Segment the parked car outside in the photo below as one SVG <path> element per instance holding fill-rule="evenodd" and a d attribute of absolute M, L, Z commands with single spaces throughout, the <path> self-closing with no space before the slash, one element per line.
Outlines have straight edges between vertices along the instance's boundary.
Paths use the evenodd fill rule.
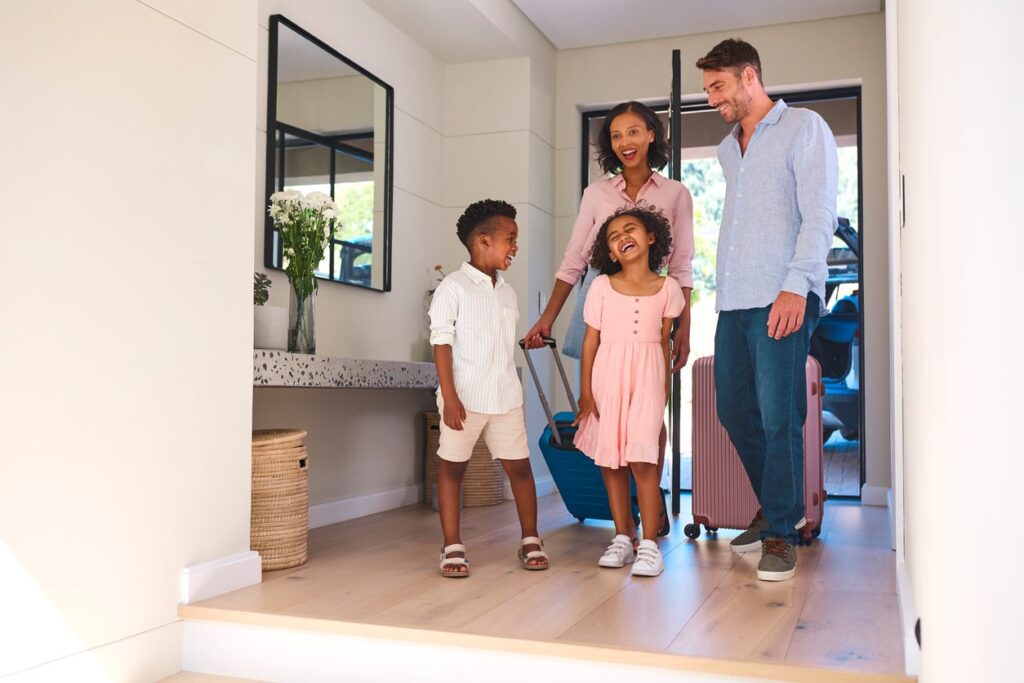
<path fill-rule="evenodd" d="M 860 320 L 859 266 L 860 254 L 858 234 L 846 218 L 839 218 L 835 246 L 830 250 L 827 261 L 829 272 L 826 288 L 826 314 L 821 317 L 811 340 L 811 354 L 821 363 L 823 382 L 825 389 L 823 403 L 825 414 L 823 420 L 825 441 L 837 428 L 845 439 L 854 440 L 859 438 L 860 420 L 859 358 Z"/>

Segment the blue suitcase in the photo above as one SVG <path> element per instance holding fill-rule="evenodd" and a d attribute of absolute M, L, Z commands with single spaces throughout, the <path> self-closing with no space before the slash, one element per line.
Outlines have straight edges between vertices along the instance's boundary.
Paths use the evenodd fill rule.
<path fill-rule="evenodd" d="M 551 338 L 544 338 L 545 345 L 551 348 L 573 412 L 552 413 L 540 383 L 529 352 L 521 340 L 520 344 L 549 424 L 541 435 L 539 446 L 556 486 L 570 514 L 582 522 L 586 519 L 612 520 L 608 498 L 599 467 L 594 464 L 593 460 L 575 448 L 573 441 L 577 428 L 572 425 L 578 407 L 558 352 L 555 340 Z M 631 479 L 632 501 L 632 511 L 635 522 L 639 520 L 639 511 L 637 503 L 635 485 Z M 669 530 L 669 520 L 666 509 L 665 523 L 658 535 L 666 535 Z"/>

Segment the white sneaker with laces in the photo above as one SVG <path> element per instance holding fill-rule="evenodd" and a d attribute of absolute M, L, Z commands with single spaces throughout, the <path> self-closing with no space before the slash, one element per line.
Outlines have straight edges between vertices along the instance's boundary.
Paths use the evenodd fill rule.
<path fill-rule="evenodd" d="M 626 564 L 633 563 L 635 558 L 632 540 L 627 536 L 623 534 L 617 534 L 613 539 L 599 560 L 599 566 L 609 568 L 621 568 Z"/>
<path fill-rule="evenodd" d="M 631 570 L 632 576 L 659 576 L 664 570 L 664 561 L 656 542 L 645 539 L 640 542 L 636 555 L 636 559 Z"/>

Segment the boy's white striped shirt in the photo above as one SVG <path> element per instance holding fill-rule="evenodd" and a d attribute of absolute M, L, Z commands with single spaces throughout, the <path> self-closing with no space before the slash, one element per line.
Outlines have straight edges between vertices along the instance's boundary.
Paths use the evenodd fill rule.
<path fill-rule="evenodd" d="M 434 292 L 429 313 L 432 345 L 452 345 L 454 382 L 458 396 L 466 410 L 486 414 L 503 414 L 523 404 L 522 387 L 515 368 L 516 330 L 519 315 L 516 294 L 499 271 L 492 286 L 491 278 L 466 262 L 459 270 L 445 277 Z"/>

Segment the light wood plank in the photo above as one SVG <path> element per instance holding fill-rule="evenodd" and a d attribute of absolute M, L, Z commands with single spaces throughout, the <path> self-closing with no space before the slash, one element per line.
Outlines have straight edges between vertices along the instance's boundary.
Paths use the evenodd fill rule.
<path fill-rule="evenodd" d="M 494 651 L 584 660 L 716 675 L 731 678 L 801 683 L 912 683 L 915 679 L 903 675 L 885 674 L 867 674 L 858 672 L 830 670 L 814 667 L 733 661 L 703 657 L 678 656 L 654 652 L 510 638 L 498 638 L 480 635 L 299 617 L 277 614 L 266 614 L 206 607 L 197 604 L 179 606 L 179 613 L 183 618 L 365 637 L 461 648 L 476 648 Z"/>
<path fill-rule="evenodd" d="M 539 500 L 539 525 L 553 564 L 548 571 L 528 572 L 520 569 L 514 555 L 520 534 L 514 503 L 464 510 L 463 535 L 472 564 L 472 577 L 455 581 L 438 576 L 436 558 L 441 542 L 437 514 L 421 504 L 311 531 L 309 563 L 292 570 L 265 573 L 262 584 L 183 608 L 180 613 L 229 614 L 237 618 L 298 619 L 345 628 L 452 635 L 465 639 L 498 637 L 502 642 L 546 643 L 551 647 L 626 648 L 626 652 L 666 653 L 667 657 L 710 657 L 749 662 L 823 666 L 838 670 L 898 674 L 903 663 L 895 594 L 895 559 L 889 547 L 886 510 L 836 502 L 827 504 L 821 543 L 799 549 L 797 578 L 777 585 L 756 580 L 757 553 L 735 555 L 728 547 L 731 532 L 690 542 L 681 534 L 688 515 L 673 520 L 673 534 L 660 542 L 668 566 L 661 578 L 632 578 L 627 570 L 600 569 L 595 562 L 614 531 L 609 522 L 576 523 L 556 495 Z"/>
<path fill-rule="evenodd" d="M 546 572 L 526 572 L 519 567 L 515 554 L 521 534 L 517 524 L 502 527 L 488 534 L 466 539 L 471 575 L 468 579 L 451 579 L 440 576 L 438 568 L 439 545 L 428 541 L 418 541 L 416 549 L 410 553 L 408 540 L 391 547 L 336 561 L 332 565 L 348 574 L 348 580 L 331 590 L 318 593 L 291 605 L 285 611 L 291 614 L 339 619 L 359 619 L 383 623 L 429 626 L 437 620 L 435 612 L 448 613 L 454 610 L 460 612 L 459 605 L 474 586 L 479 589 L 483 583 L 511 573 L 528 575 L 513 578 L 524 581 L 538 580 Z M 549 511 L 539 518 L 539 531 L 546 539 L 546 548 L 554 567 L 560 560 L 565 545 L 556 540 L 559 530 L 576 526 L 577 522 L 565 512 Z M 407 616 L 414 613 L 421 614 L 420 619 Z M 500 601 L 500 594 L 490 598 Z M 474 609 L 485 608 L 477 604 Z"/>
<path fill-rule="evenodd" d="M 783 661 L 803 604 L 804 595 L 799 591 L 781 584 L 747 584 L 739 586 L 726 586 L 717 588 L 694 616 L 670 643 L 667 650 L 679 654 L 710 656 L 726 659 L 749 661 Z"/>
<path fill-rule="evenodd" d="M 785 660 L 826 667 L 872 672 L 900 671 L 904 657 L 896 594 L 881 592 L 852 592 L 833 590 L 812 590 L 808 597 L 789 647 Z"/>
<path fill-rule="evenodd" d="M 731 553 L 706 567 L 693 562 L 695 555 L 685 547 L 665 554 L 666 571 L 659 577 L 632 577 L 616 592 L 560 636 L 560 640 L 653 650 L 664 650 L 680 630 L 700 607 L 731 567 L 729 563 L 737 560 Z M 628 567 L 618 571 L 628 577 Z"/>

